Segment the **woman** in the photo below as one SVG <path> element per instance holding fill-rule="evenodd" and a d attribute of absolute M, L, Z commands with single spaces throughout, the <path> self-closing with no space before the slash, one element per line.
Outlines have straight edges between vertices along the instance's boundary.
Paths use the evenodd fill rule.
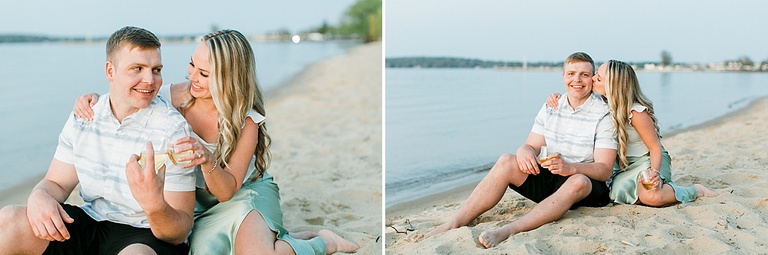
<path fill-rule="evenodd" d="M 618 137 L 618 159 L 614 167 L 612 176 L 609 181 L 611 186 L 610 197 L 614 202 L 624 204 L 642 204 L 656 207 L 660 207 L 679 202 L 685 203 L 693 201 L 699 197 L 708 197 L 717 196 L 717 193 L 700 184 L 695 184 L 691 187 L 685 187 L 675 184 L 671 177 L 671 159 L 667 152 L 661 144 L 661 138 L 657 121 L 655 116 L 652 102 L 646 98 L 640 89 L 638 80 L 632 67 L 626 63 L 615 60 L 610 60 L 599 67 L 597 72 L 593 77 L 593 92 L 603 95 L 607 101 L 610 109 L 615 132 Z M 547 99 L 547 104 L 552 107 L 556 107 L 559 94 L 553 94 Z M 648 184 L 649 188 L 637 188 L 644 183 Z"/>
<path fill-rule="evenodd" d="M 205 36 L 195 50 L 189 64 L 189 82 L 171 85 L 169 98 L 174 106 L 181 112 L 193 129 L 195 136 L 180 139 L 174 143 L 176 153 L 190 152 L 175 160 L 179 162 L 190 162 L 182 167 L 200 166 L 196 195 L 195 223 L 189 238 L 191 254 L 245 254 L 250 252 L 285 254 L 331 254 L 337 252 L 352 252 L 358 249 L 358 245 L 327 230 L 321 230 L 317 234 L 304 232 L 292 237 L 283 226 L 278 188 L 273 179 L 266 171 L 270 157 L 268 150 L 270 139 L 264 124 L 265 114 L 262 92 L 256 81 L 254 53 L 247 39 L 239 32 L 232 30 L 222 30 Z M 88 119 L 92 114 L 89 104 L 94 100 L 93 95 L 85 95 L 75 103 L 75 113 Z"/>

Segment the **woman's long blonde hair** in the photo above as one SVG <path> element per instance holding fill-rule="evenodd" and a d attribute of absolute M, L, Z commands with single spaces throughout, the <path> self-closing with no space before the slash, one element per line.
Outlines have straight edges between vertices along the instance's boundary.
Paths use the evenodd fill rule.
<path fill-rule="evenodd" d="M 213 100 L 218 112 L 218 123 L 219 133 L 214 157 L 228 167 L 227 162 L 235 150 L 247 117 L 247 112 L 252 109 L 262 115 L 266 116 L 261 88 L 257 83 L 255 65 L 255 59 L 253 51 L 247 39 L 240 32 L 233 30 L 222 30 L 208 34 L 201 40 L 206 43 L 209 49 L 210 68 L 209 89 Z M 254 153 L 256 160 L 255 165 L 257 173 L 250 176 L 250 180 L 258 179 L 268 167 L 271 159 L 269 148 L 271 142 L 265 123 L 260 123 L 258 130 L 257 144 Z M 191 100 L 182 104 L 180 108 L 184 111 L 194 103 L 195 98 L 191 98 Z"/>
<path fill-rule="evenodd" d="M 626 158 L 628 136 L 625 128 L 630 124 L 631 107 L 635 103 L 645 106 L 655 128 L 656 135 L 660 137 L 659 126 L 653 110 L 653 103 L 645 97 L 640 88 L 637 77 L 633 69 L 629 64 L 615 60 L 609 60 L 607 64 L 605 89 L 607 101 L 612 114 L 612 121 L 614 126 L 614 130 L 617 134 L 618 138 L 618 143 L 619 167 L 623 170 L 628 166 L 628 162 Z"/>

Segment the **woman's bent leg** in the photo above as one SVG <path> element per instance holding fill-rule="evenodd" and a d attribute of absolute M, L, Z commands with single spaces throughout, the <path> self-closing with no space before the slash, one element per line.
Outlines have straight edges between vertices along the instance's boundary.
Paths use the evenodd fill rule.
<path fill-rule="evenodd" d="M 235 240 L 235 254 L 250 254 L 256 251 L 261 254 L 296 254 L 293 248 L 286 241 L 278 240 L 275 232 L 271 230 L 262 216 L 257 210 L 252 210 L 246 217 L 242 223 L 237 233 Z"/>

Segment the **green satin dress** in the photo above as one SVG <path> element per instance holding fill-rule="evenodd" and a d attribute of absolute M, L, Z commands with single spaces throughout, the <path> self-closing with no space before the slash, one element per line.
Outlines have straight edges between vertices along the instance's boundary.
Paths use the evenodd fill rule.
<path fill-rule="evenodd" d="M 283 215 L 280 206 L 279 189 L 272 177 L 266 173 L 263 177 L 250 183 L 244 184 L 231 200 L 219 203 L 215 197 L 203 189 L 196 189 L 195 222 L 189 239 L 190 245 L 190 254 L 234 254 L 234 242 L 236 235 L 243 220 L 253 209 L 261 214 L 271 230 L 275 232 L 277 239 L 285 241 L 293 248 L 296 254 L 325 254 L 325 246 L 322 240 L 318 237 L 308 240 L 302 240 L 291 237 L 283 226 Z"/>
<path fill-rule="evenodd" d="M 622 204 L 635 204 L 638 199 L 638 180 L 640 180 L 642 171 L 650 167 L 650 156 L 648 154 L 641 156 L 627 156 L 628 166 L 623 172 L 615 163 L 610 185 L 610 197 L 612 201 Z M 659 169 L 660 176 L 664 184 L 668 184 L 674 189 L 676 200 L 683 203 L 687 203 L 696 200 L 696 190 L 692 187 L 686 187 L 675 184 L 672 180 L 671 173 L 671 158 L 666 150 L 662 149 L 662 160 L 661 169 Z"/>
<path fill-rule="evenodd" d="M 317 237 L 307 240 L 296 239 L 290 236 L 283 225 L 283 215 L 280 205 L 279 188 L 270 175 L 266 171 L 262 177 L 251 182 L 247 181 L 249 176 L 256 174 L 255 164 L 255 156 L 250 163 L 250 168 L 247 173 L 246 181 L 230 200 L 219 203 L 216 197 L 206 191 L 204 177 L 201 171 L 197 171 L 197 178 L 196 201 L 194 213 L 194 225 L 189 236 L 190 254 L 234 254 L 235 238 L 242 222 L 249 213 L 254 210 L 259 212 L 271 230 L 276 233 L 276 239 L 286 241 L 298 255 L 313 254 L 324 255 L 326 250 L 325 245 L 321 238 Z M 254 111 L 249 111 L 248 116 L 258 124 L 263 121 L 264 117 Z M 203 144 L 211 151 L 215 151 L 216 145 L 207 143 L 200 139 Z M 253 254 L 260 254 L 257 250 Z"/>

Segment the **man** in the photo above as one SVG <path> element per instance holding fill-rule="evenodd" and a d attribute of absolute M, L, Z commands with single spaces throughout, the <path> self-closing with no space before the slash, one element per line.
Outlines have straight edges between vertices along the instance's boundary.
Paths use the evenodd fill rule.
<path fill-rule="evenodd" d="M 154 162 L 154 146 L 160 147 L 157 142 L 167 137 L 174 141 L 192 130 L 182 116 L 165 100 L 156 96 L 162 83 L 160 43 L 155 35 L 143 28 L 125 27 L 112 34 L 107 43 L 106 76 L 109 82 L 109 93 L 100 97 L 94 108 L 93 122 L 70 116 L 61 132 L 56 152 L 46 175 L 35 187 L 29 196 L 27 206 L 8 206 L 0 211 L 0 253 L 20 254 L 186 254 L 184 242 L 193 224 L 194 193 L 195 185 L 194 168 L 184 169 L 170 164 L 156 171 L 152 163 L 140 165 L 136 154 L 146 149 L 145 162 Z M 80 194 L 85 203 L 80 207 L 63 204 L 78 183 L 80 183 Z"/>
<path fill-rule="evenodd" d="M 563 76 L 567 96 L 560 99 L 558 110 L 543 106 L 537 115 L 533 128 L 526 141 L 517 151 L 516 155 L 503 154 L 487 175 L 473 191 L 468 199 L 450 221 L 441 225 L 426 235 L 428 237 L 462 226 L 466 226 L 469 222 L 497 204 L 505 193 L 507 186 L 537 203 L 531 211 L 519 219 L 496 230 L 483 232 L 479 237 L 479 242 L 487 248 L 493 247 L 517 233 L 534 229 L 561 218 L 568 210 L 582 206 L 598 207 L 607 205 L 610 201 L 605 181 L 610 177 L 616 154 L 616 143 L 607 105 L 597 95 L 592 93 L 592 77 L 594 73 L 594 63 L 591 57 L 585 53 L 579 52 L 571 54 L 565 61 Z M 540 163 L 537 157 L 542 146 L 547 146 L 552 154 L 548 155 L 550 159 Z"/>

